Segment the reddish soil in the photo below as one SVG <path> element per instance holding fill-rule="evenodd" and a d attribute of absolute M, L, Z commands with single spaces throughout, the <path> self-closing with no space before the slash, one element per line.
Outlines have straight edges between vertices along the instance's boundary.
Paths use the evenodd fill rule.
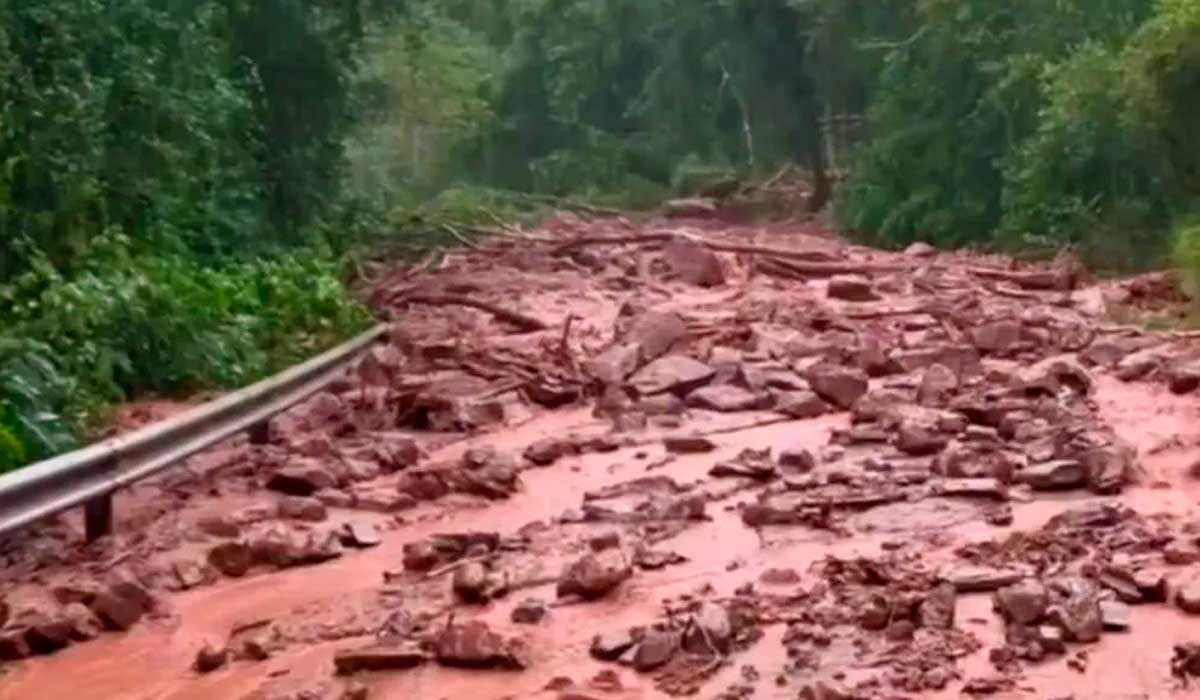
<path fill-rule="evenodd" d="M 749 228 L 690 219 L 580 221 L 566 216 L 536 232 L 496 237 L 435 264 L 398 269 L 379 283 L 373 299 L 397 329 L 341 382 L 275 421 L 271 445 L 230 442 L 118 497 L 118 535 L 87 547 L 75 513 L 12 537 L 0 551 L 0 698 L 258 699 L 447 698 L 647 699 L 693 695 L 708 698 L 1154 698 L 1187 695 L 1191 673 L 1200 673 L 1200 545 L 1195 509 L 1200 455 L 1200 347 L 1191 336 L 1112 325 L 1107 305 L 1146 302 L 1119 283 L 1089 288 L 1069 258 L 1041 268 L 964 254 L 888 253 L 849 246 L 826 234 L 784 226 Z"/>

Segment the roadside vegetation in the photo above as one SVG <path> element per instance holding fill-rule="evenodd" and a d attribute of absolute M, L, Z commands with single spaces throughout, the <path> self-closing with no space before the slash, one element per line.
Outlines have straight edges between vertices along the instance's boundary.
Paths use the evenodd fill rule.
<path fill-rule="evenodd" d="M 0 7 L 0 469 L 15 467 L 80 444 L 118 401 L 238 386 L 271 373 L 366 326 L 370 314 L 351 292 L 352 272 L 379 252 L 414 254 L 556 206 L 638 208 L 797 165 L 810 175 L 816 206 L 828 201 L 843 232 L 874 244 L 899 247 L 914 241 L 1007 250 L 1075 246 L 1094 267 L 1123 272 L 1176 262 L 1189 289 L 1200 281 L 1200 153 L 1189 134 L 1200 121 L 1200 0 L 406 0 L 28 0 Z"/>

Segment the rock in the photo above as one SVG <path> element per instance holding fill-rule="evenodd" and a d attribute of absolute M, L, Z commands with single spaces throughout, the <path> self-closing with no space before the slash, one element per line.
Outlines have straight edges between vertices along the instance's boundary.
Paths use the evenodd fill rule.
<path fill-rule="evenodd" d="M 1065 389 L 1084 396 L 1091 395 L 1094 391 L 1094 381 L 1089 373 L 1076 361 L 1068 357 L 1050 357 L 1020 372 L 1014 380 L 1016 392 L 1032 397 L 1041 396 L 1056 396 Z"/>
<path fill-rule="evenodd" d="M 688 356 L 672 354 L 657 359 L 636 372 L 628 382 L 644 397 L 668 392 L 678 395 L 685 395 L 709 383 L 715 375 L 715 370 L 707 365 Z"/>
<path fill-rule="evenodd" d="M 620 544 L 620 534 L 614 531 L 604 533 L 591 538 L 587 541 L 592 552 L 600 552 L 617 548 Z"/>
<path fill-rule="evenodd" d="M 24 642 L 31 654 L 40 655 L 52 654 L 68 646 L 71 642 L 73 630 L 71 624 L 65 620 L 61 619 L 41 618 L 28 626 L 24 631 Z"/>
<path fill-rule="evenodd" d="M 196 523 L 197 529 L 203 533 L 214 537 L 229 538 L 239 537 L 240 531 L 240 526 L 227 516 L 223 516 L 213 515 L 200 518 Z"/>
<path fill-rule="evenodd" d="M 32 653 L 25 641 L 24 635 L 19 631 L 9 631 L 7 632 L 0 632 L 0 660 L 6 660 L 13 661 L 27 658 Z"/>
<path fill-rule="evenodd" d="M 669 662 L 674 655 L 678 647 L 679 639 L 674 633 L 653 631 L 647 633 L 644 639 L 638 643 L 632 662 L 634 669 L 643 673 L 655 670 Z"/>
<path fill-rule="evenodd" d="M 956 607 L 956 589 L 951 583 L 943 583 L 930 591 L 922 602 L 919 610 L 921 626 L 930 629 L 950 629 L 954 626 Z"/>
<path fill-rule="evenodd" d="M 900 619 L 892 622 L 887 628 L 885 632 L 885 636 L 889 641 L 896 642 L 907 642 L 913 639 L 915 632 L 915 626 L 911 620 L 905 619 Z"/>
<path fill-rule="evenodd" d="M 705 197 L 691 197 L 670 200 L 663 204 L 663 212 L 669 218 L 711 218 L 717 214 L 717 204 L 713 198 Z"/>
<path fill-rule="evenodd" d="M 1063 632 L 1060 628 L 1053 625 L 1041 625 L 1036 627 L 1035 632 L 1035 639 L 1044 651 L 1048 654 L 1060 655 L 1066 653 L 1066 647 Z"/>
<path fill-rule="evenodd" d="M 197 652 L 193 667 L 199 673 L 209 673 L 218 669 L 224 666 L 228 659 L 228 651 L 224 648 L 217 648 L 207 643 Z"/>
<path fill-rule="evenodd" d="M 831 278 L 828 283 L 827 294 L 829 298 L 852 302 L 866 302 L 877 301 L 881 298 L 873 289 L 869 280 L 863 276 L 853 275 L 838 275 Z"/>
<path fill-rule="evenodd" d="M 904 254 L 911 257 L 924 258 L 933 257 L 937 255 L 937 249 L 925 242 L 915 242 L 905 249 Z"/>
<path fill-rule="evenodd" d="M 537 466 L 549 466 L 553 464 L 566 454 L 570 448 L 569 443 L 555 438 L 544 438 L 533 443 L 527 447 L 523 454 L 525 459 Z"/>
<path fill-rule="evenodd" d="M 687 405 L 696 408 L 719 412 L 734 412 L 760 410 L 764 410 L 770 407 L 770 399 L 750 392 L 742 388 L 732 385 L 727 384 L 704 387 L 695 391 L 688 396 Z"/>
<path fill-rule="evenodd" d="M 1037 579 L 1026 579 L 1020 582 L 1000 589 L 994 595 L 994 606 L 1010 624 L 1021 626 L 1029 625 L 1038 622 L 1045 615 L 1050 602 L 1047 588 Z"/>
<path fill-rule="evenodd" d="M 1018 321 L 1006 320 L 985 324 L 971 329 L 970 334 L 973 345 L 983 354 L 1001 353 L 1020 342 L 1022 326 Z"/>
<path fill-rule="evenodd" d="M 922 380 L 917 393 L 918 402 L 923 405 L 942 405 L 951 398 L 958 387 L 958 377 L 950 369 L 943 365 L 935 363 L 929 366 L 922 375 Z"/>
<path fill-rule="evenodd" d="M 417 542 L 407 543 L 403 546 L 403 564 L 405 569 L 409 571 L 424 572 L 432 570 L 441 560 L 440 554 L 430 542 L 422 540 Z"/>
<path fill-rule="evenodd" d="M 816 461 L 813 455 L 809 450 L 799 447 L 787 448 L 778 455 L 778 463 L 779 467 L 789 470 L 794 473 L 804 474 L 813 470 L 816 466 Z"/>
<path fill-rule="evenodd" d="M 505 639 L 491 630 L 486 623 L 479 621 L 472 621 L 463 624 L 448 626 L 439 636 L 436 642 L 436 657 L 438 662 L 445 666 L 463 668 L 500 668 L 510 670 L 521 670 L 526 666 L 518 651 L 517 645 Z"/>
<path fill-rule="evenodd" d="M 686 405 L 679 397 L 672 394 L 668 393 L 642 397 L 633 406 L 633 410 L 648 417 L 667 416 L 680 416 L 686 412 Z"/>
<path fill-rule="evenodd" d="M 1087 473 L 1088 488 L 1095 493 L 1106 495 L 1119 493 L 1137 470 L 1136 463 L 1136 449 L 1122 441 L 1115 444 L 1092 449 L 1083 456 L 1084 467 Z"/>
<path fill-rule="evenodd" d="M 452 591 L 465 603 L 485 603 L 489 597 L 487 591 L 489 584 L 488 571 L 481 562 L 467 562 L 456 569 L 452 583 Z"/>
<path fill-rule="evenodd" d="M 314 493 L 312 497 L 322 503 L 328 508 L 332 508 L 351 509 L 355 507 L 355 497 L 348 493 L 339 489 L 323 489 Z"/>
<path fill-rule="evenodd" d="M 1114 592 L 1121 601 L 1132 604 L 1144 602 L 1144 598 L 1133 575 L 1123 568 L 1115 566 L 1110 566 L 1100 573 L 1097 578 L 1101 585 L 1107 589 Z"/>
<path fill-rule="evenodd" d="M 191 560 L 179 560 L 172 563 L 172 569 L 181 589 L 188 590 L 211 582 L 214 578 L 212 571 L 202 564 Z"/>
<path fill-rule="evenodd" d="M 1187 676 L 1200 676 L 1200 643 L 1186 642 L 1174 645 L 1171 666 L 1172 674 L 1186 683 Z"/>
<path fill-rule="evenodd" d="M 1167 379 L 1169 390 L 1176 395 L 1190 394 L 1200 387 L 1200 363 L 1193 363 L 1174 364 L 1167 370 Z"/>
<path fill-rule="evenodd" d="M 1144 569 L 1133 573 L 1133 580 L 1144 600 L 1148 602 L 1166 602 L 1166 580 L 1164 575 L 1160 572 Z"/>
<path fill-rule="evenodd" d="M 428 661 L 429 657 L 418 645 L 406 642 L 393 645 L 374 645 L 360 649 L 338 651 L 333 658 L 336 671 L 339 675 L 348 675 L 363 671 L 380 671 L 403 670 L 414 668 Z"/>
<path fill-rule="evenodd" d="M 511 621 L 518 624 L 536 624 L 545 618 L 548 612 L 548 608 L 542 600 L 535 598 L 527 598 L 512 609 L 511 616 Z"/>
<path fill-rule="evenodd" d="M 940 495 L 948 497 L 986 498 L 996 500 L 1008 500 L 1008 489 L 997 478 L 964 478 L 962 479 L 944 479 L 938 486 L 937 491 Z"/>
<path fill-rule="evenodd" d="M 870 631 L 881 631 L 887 627 L 891 618 L 891 610 L 887 600 L 879 596 L 873 596 L 868 603 L 861 608 L 858 613 L 858 623 L 864 629 Z"/>
<path fill-rule="evenodd" d="M 617 556 L 618 552 L 607 552 L 600 554 L 589 554 L 566 567 L 557 584 L 557 597 L 577 595 L 586 600 L 594 600 L 603 597 L 619 586 L 624 581 L 632 576 L 632 570 L 622 558 Z"/>
<path fill-rule="evenodd" d="M 773 568 L 764 571 L 759 577 L 759 581 L 765 585 L 774 586 L 787 586 L 799 584 L 802 576 L 793 569 L 789 568 Z"/>
<path fill-rule="evenodd" d="M 725 607 L 711 602 L 704 602 L 698 611 L 683 641 L 684 648 L 691 653 L 705 655 L 723 656 L 730 651 L 733 629 L 729 614 Z"/>
<path fill-rule="evenodd" d="M 93 612 L 85 605 L 79 602 L 73 602 L 64 606 L 62 613 L 63 620 L 70 626 L 70 637 L 76 641 L 86 641 L 96 638 L 103 630 L 102 624 Z"/>
<path fill-rule="evenodd" d="M 895 445 L 902 453 L 912 456 L 929 456 L 942 451 L 948 443 L 948 438 L 939 432 L 931 428 L 910 420 L 905 420 L 900 425 L 896 437 Z"/>
<path fill-rule="evenodd" d="M 314 522 L 320 522 L 327 519 L 327 511 L 325 505 L 319 500 L 309 497 L 284 497 L 278 504 L 279 517 Z"/>
<path fill-rule="evenodd" d="M 688 284 L 703 287 L 713 287 L 722 285 L 725 281 L 724 268 L 718 255 L 699 242 L 683 237 L 675 237 L 663 248 L 663 258 L 672 271 L 679 279 Z"/>
<path fill-rule="evenodd" d="M 354 507 L 358 510 L 384 514 L 388 514 L 417 507 L 417 499 L 413 494 L 394 490 L 384 487 L 356 487 L 353 496 Z M 403 481 L 399 482 L 407 488 L 413 485 Z"/>
<path fill-rule="evenodd" d="M 1024 573 L 1014 570 L 972 565 L 957 565 L 944 570 L 940 575 L 941 579 L 952 584 L 959 593 L 994 591 L 1018 582 L 1025 578 Z"/>
<path fill-rule="evenodd" d="M 309 496 L 322 489 L 333 488 L 337 486 L 337 480 L 329 470 L 315 465 L 302 465 L 285 467 L 272 474 L 266 485 L 268 489 L 295 496 Z"/>
<path fill-rule="evenodd" d="M 593 638 L 590 648 L 590 653 L 594 658 L 605 661 L 615 661 L 636 644 L 638 640 L 627 630 L 618 630 L 597 635 Z"/>
<path fill-rule="evenodd" d="M 1112 631 L 1127 631 L 1130 627 L 1132 614 L 1129 606 L 1121 602 L 1104 600 L 1099 603 L 1101 621 L 1104 629 Z"/>
<path fill-rule="evenodd" d="M 664 438 L 664 447 L 667 452 L 675 454 L 694 454 L 712 452 L 718 447 L 713 441 L 708 438 L 701 436 L 674 436 Z"/>
<path fill-rule="evenodd" d="M 140 600 L 133 596 L 123 595 L 110 589 L 97 595 L 90 605 L 91 610 L 107 629 L 117 631 L 128 631 L 149 609 L 144 600 Z"/>
<path fill-rule="evenodd" d="M 1193 580 L 1179 587 L 1175 594 L 1175 599 L 1176 605 L 1186 613 L 1194 615 L 1200 615 L 1200 581 Z"/>
<path fill-rule="evenodd" d="M 1175 566 L 1182 566 L 1192 564 L 1200 560 L 1200 552 L 1189 542 L 1177 539 L 1167 544 L 1163 549 L 1163 555 L 1166 563 Z"/>
<path fill-rule="evenodd" d="M 848 368 L 830 364 L 819 364 L 809 369 L 807 378 L 813 390 L 823 399 L 844 410 L 850 410 L 854 405 L 867 391 L 869 384 L 867 377 L 861 370 Z"/>
<path fill-rule="evenodd" d="M 710 476 L 721 478 L 747 478 L 759 481 L 768 481 L 774 479 L 777 475 L 775 468 L 772 464 L 765 462 L 751 462 L 731 461 L 717 463 L 707 472 Z"/>
<path fill-rule="evenodd" d="M 1081 487 L 1087 482 L 1087 475 L 1083 464 L 1075 460 L 1056 460 L 1030 466 L 1015 473 L 1016 482 L 1027 484 L 1035 490 L 1044 491 L 1067 490 Z"/>
<path fill-rule="evenodd" d="M 368 548 L 378 546 L 382 540 L 378 527 L 372 523 L 360 521 L 351 521 L 344 524 L 342 541 L 347 546 L 358 548 Z"/>
<path fill-rule="evenodd" d="M 1103 627 L 1097 589 L 1089 580 L 1075 576 L 1063 576 L 1051 582 L 1052 603 L 1047 612 L 1047 620 L 1063 629 L 1067 640 L 1082 643 L 1089 643 L 1097 641 L 1101 635 Z"/>
<path fill-rule="evenodd" d="M 831 407 L 814 392 L 806 390 L 798 390 L 794 391 L 781 391 L 774 394 L 774 411 L 799 420 L 814 418 L 830 413 Z"/>

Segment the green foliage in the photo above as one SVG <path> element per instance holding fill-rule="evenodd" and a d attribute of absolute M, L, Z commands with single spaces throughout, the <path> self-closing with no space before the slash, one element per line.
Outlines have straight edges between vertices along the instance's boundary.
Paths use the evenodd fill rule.
<path fill-rule="evenodd" d="M 351 299 L 338 278 L 336 266 L 328 254 L 306 249 L 264 261 L 230 263 L 214 268 L 197 267 L 193 261 L 179 255 L 136 256 L 129 253 L 129 242 L 115 236 L 96 241 L 94 255 L 80 272 L 68 278 L 45 266 L 39 293 L 17 305 L 0 340 L 0 426 L 18 442 L 25 457 L 38 458 L 60 451 L 85 433 L 111 403 L 146 394 L 172 395 L 209 387 L 237 387 L 277 371 L 326 347 L 366 325 L 370 318 L 361 305 Z"/>

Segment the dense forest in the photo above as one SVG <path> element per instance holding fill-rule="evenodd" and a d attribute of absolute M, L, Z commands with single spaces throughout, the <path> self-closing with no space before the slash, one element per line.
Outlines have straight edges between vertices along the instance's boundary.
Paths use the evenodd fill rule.
<path fill-rule="evenodd" d="M 1200 0 L 522 0 L 25 0 L 0 4 L 0 470 L 73 447 L 104 421 L 106 408 L 131 397 L 235 386 L 268 374 L 367 324 L 370 315 L 348 290 L 346 260 L 384 241 L 417 248 L 435 243 L 438 219 L 527 212 L 540 194 L 639 208 L 721 177 L 754 178 L 792 162 L 807 171 L 846 235 L 887 247 L 922 239 L 943 246 L 1038 248 L 1074 245 L 1097 267 L 1122 271 L 1174 261 L 1189 274 L 1200 270 L 1200 148 L 1187 145 L 1189 124 L 1200 123 Z"/>

